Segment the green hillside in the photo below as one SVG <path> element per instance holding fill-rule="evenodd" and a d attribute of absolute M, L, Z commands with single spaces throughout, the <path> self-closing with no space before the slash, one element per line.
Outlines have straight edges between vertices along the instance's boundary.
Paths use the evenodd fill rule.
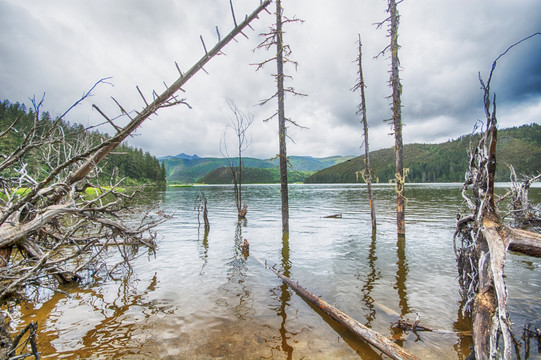
<path fill-rule="evenodd" d="M 280 183 L 280 174 L 278 169 L 274 168 L 263 168 L 243 167 L 242 178 L 242 184 L 265 184 Z M 199 180 L 199 183 L 208 184 L 233 184 L 233 178 L 229 167 L 222 167 L 213 170 Z M 312 172 L 293 171 L 288 171 L 288 183 L 303 182 Z"/>
<path fill-rule="evenodd" d="M 113 181 L 124 179 L 123 185 L 152 184 L 165 184 L 165 170 L 156 158 L 148 153 L 125 144 L 121 144 L 100 163 L 99 180 L 108 184 L 113 177 Z M 4 100 L 0 105 L 0 129 L 6 130 L 18 119 L 15 126 L 15 130 L 8 132 L 0 138 L 0 154 L 8 154 L 15 150 L 24 140 L 25 135 L 34 125 L 35 113 L 19 103 L 14 103 Z M 62 121 L 58 124 L 64 135 L 63 143 L 73 146 L 84 142 L 89 145 L 102 143 L 108 136 L 97 132 L 88 131 L 80 124 L 72 124 Z M 51 170 L 51 165 L 43 161 L 43 152 L 51 149 L 38 148 L 29 151 L 22 160 L 27 165 L 26 169 L 35 179 L 39 180 L 48 176 Z M 45 111 L 36 122 L 37 136 L 45 134 L 52 128 L 55 120 Z M 57 161 L 64 160 L 59 155 Z"/>
<path fill-rule="evenodd" d="M 201 178 L 215 169 L 228 166 L 227 160 L 223 158 L 203 158 L 189 159 L 169 158 L 161 161 L 165 165 L 166 175 L 167 182 L 190 183 L 200 182 Z M 268 168 L 274 168 L 273 164 L 266 160 L 262 160 L 253 158 L 243 158 L 243 164 L 245 167 Z M 233 159 L 234 163 L 238 163 L 238 159 Z"/>
<path fill-rule="evenodd" d="M 467 153 L 472 136 L 467 135 L 458 139 L 439 144 L 410 144 L 404 146 L 404 168 L 409 169 L 406 182 L 462 182 L 468 165 L 469 158 Z M 541 125 L 533 124 L 513 128 L 498 130 L 497 158 L 498 164 L 496 181 L 509 181 L 510 171 L 506 164 L 512 164 L 518 174 L 536 174 L 541 172 Z M 306 179 L 304 183 L 348 183 L 363 182 L 362 177 L 357 177 L 356 172 L 364 168 L 364 155 L 316 172 Z M 394 152 L 391 148 L 371 152 L 370 156 L 372 169 L 380 183 L 394 180 Z"/>
<path fill-rule="evenodd" d="M 288 159 L 290 165 L 293 171 L 317 171 L 337 164 L 348 160 L 354 158 L 354 156 L 334 156 L 322 158 L 316 158 L 309 156 L 289 156 Z M 278 158 L 272 160 L 272 164 L 277 168 L 279 167 L 279 162 Z"/>
<path fill-rule="evenodd" d="M 219 168 L 228 166 L 227 159 L 221 158 L 177 157 L 168 156 L 160 159 L 165 168 L 167 181 L 171 183 L 192 183 L 201 182 L 203 177 L 212 171 Z M 315 158 L 307 156 L 292 156 L 288 158 L 292 169 L 289 171 L 311 172 L 323 169 L 341 162 L 352 158 L 352 156 L 335 156 L 323 158 Z M 274 169 L 278 167 L 278 159 L 260 159 L 245 157 L 243 160 L 243 166 L 249 168 Z M 232 159 L 233 164 L 238 164 L 238 157 Z M 308 175 L 303 175 L 303 178 Z"/>

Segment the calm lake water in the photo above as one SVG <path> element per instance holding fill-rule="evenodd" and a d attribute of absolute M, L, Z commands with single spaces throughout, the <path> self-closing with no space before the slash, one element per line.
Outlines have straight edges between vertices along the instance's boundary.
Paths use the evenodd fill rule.
<path fill-rule="evenodd" d="M 290 238 L 281 237 L 279 185 L 244 186 L 244 197 L 248 204 L 247 222 L 238 225 L 231 186 L 200 186 L 168 189 L 154 195 L 173 218 L 159 227 L 159 247 L 155 257 L 142 256 L 133 262 L 133 274 L 125 281 L 108 280 L 104 283 L 64 289 L 69 295 L 58 293 L 20 308 L 20 318 L 13 321 L 20 328 L 30 321 L 39 320 L 39 345 L 44 358 L 209 359 L 381 359 L 380 352 L 357 340 L 341 326 L 309 305 L 253 258 L 258 257 L 288 274 L 306 288 L 359 321 L 388 337 L 423 359 L 463 359 L 470 353 L 471 339 L 467 334 L 439 334 L 423 332 L 419 335 L 390 328 L 400 314 L 412 320 L 421 313 L 421 325 L 459 333 L 470 330 L 470 321 L 461 316 L 456 265 L 452 240 L 457 210 L 461 202 L 459 184 L 407 185 L 406 238 L 402 241 L 396 237 L 394 187 L 376 184 L 374 191 L 378 224 L 377 234 L 372 235 L 365 185 L 290 185 Z M 510 254 L 506 264 L 509 306 L 516 333 L 520 336 L 525 323 L 541 324 L 541 260 Z M 207 237 L 199 227 L 194 202 L 201 190 L 207 196 L 211 230 Z M 244 237 L 250 242 L 250 255 L 246 260 L 239 247 Z M 531 201 L 541 202 L 541 187 L 531 190 Z M 541 359 L 532 340 L 531 358 Z M 343 218 L 323 218 L 338 212 Z"/>

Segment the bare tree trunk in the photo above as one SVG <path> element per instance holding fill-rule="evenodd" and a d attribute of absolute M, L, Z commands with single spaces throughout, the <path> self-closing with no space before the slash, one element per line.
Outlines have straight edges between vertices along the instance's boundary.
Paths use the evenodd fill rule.
<path fill-rule="evenodd" d="M 359 68 L 358 72 L 359 76 L 359 81 L 353 90 L 360 89 L 361 93 L 361 102 L 358 113 L 361 112 L 362 116 L 361 122 L 363 126 L 363 140 L 365 151 L 365 169 L 363 178 L 366 182 L 369 201 L 369 205 L 371 217 L 372 228 L 373 232 L 376 228 L 376 216 L 372 190 L 372 176 L 370 162 L 368 135 L 368 126 L 366 112 L 365 87 L 362 66 L 362 48 L 361 37 L 359 33 L 358 45 L 359 43 L 359 51 L 358 62 Z"/>
<path fill-rule="evenodd" d="M 397 201 L 397 231 L 398 235 L 405 235 L 405 208 L 404 185 L 405 181 L 403 165 L 403 152 L 402 131 L 401 108 L 401 96 L 402 88 L 399 76 L 399 68 L 400 64 L 398 56 L 398 34 L 399 16 L 395 0 L 389 0 L 389 7 L 391 26 L 390 32 L 391 38 L 391 43 L 390 47 L 391 53 L 391 84 L 393 92 L 392 95 L 393 125 L 395 140 L 395 173 Z"/>
<path fill-rule="evenodd" d="M 205 233 L 208 233 L 210 230 L 210 223 L 208 219 L 208 218 L 207 200 L 203 193 L 203 211 L 204 227 Z"/>
<path fill-rule="evenodd" d="M 277 67 L 277 78 L 278 110 L 279 134 L 279 160 L 280 172 L 281 194 L 282 233 L 289 233 L 289 213 L 288 194 L 287 163 L 286 138 L 287 138 L 285 121 L 286 123 L 284 100 L 285 95 L 284 88 L 284 66 L 283 49 L 282 12 L 281 0 L 276 0 L 276 30 L 277 40 L 276 45 L 277 53 L 276 57 Z"/>
<path fill-rule="evenodd" d="M 511 180 L 512 186 L 510 191 L 504 197 L 510 194 L 512 197 L 512 207 L 511 209 L 514 220 L 514 227 L 525 228 L 532 225 L 541 225 L 541 210 L 540 206 L 532 206 L 529 201 L 529 192 L 530 186 L 541 178 L 541 173 L 533 177 L 526 178 L 521 181 L 518 180 L 515 170 L 510 164 Z"/>
<path fill-rule="evenodd" d="M 289 217 L 287 164 L 288 165 L 286 148 L 287 130 L 286 121 L 298 127 L 299 125 L 291 119 L 286 118 L 284 101 L 286 93 L 290 93 L 296 95 L 307 95 L 296 92 L 292 87 L 284 87 L 284 81 L 285 77 L 291 78 L 291 76 L 284 74 L 284 63 L 292 63 L 297 69 L 298 63 L 290 59 L 291 49 L 283 40 L 283 26 L 285 23 L 302 22 L 302 20 L 283 16 L 283 8 L 281 4 L 281 0 L 276 0 L 276 24 L 272 27 L 268 33 L 263 33 L 264 39 L 258 46 L 258 48 L 263 48 L 268 51 L 276 45 L 276 55 L 271 58 L 257 64 L 257 70 L 263 68 L 265 64 L 276 61 L 277 65 L 277 73 L 272 75 L 275 79 L 277 86 L 277 91 L 269 98 L 260 102 L 260 105 L 264 105 L 272 99 L 276 97 L 278 102 L 278 110 L 268 119 L 278 116 L 279 146 L 279 161 L 280 171 L 281 193 L 282 232 L 285 234 L 289 233 Z"/>
<path fill-rule="evenodd" d="M 253 114 L 245 115 L 231 99 L 226 99 L 229 106 L 234 115 L 234 117 L 226 127 L 222 136 L 222 139 L 220 143 L 220 150 L 223 156 L 227 160 L 233 179 L 235 201 L 239 220 L 246 218 L 247 208 L 247 204 L 242 202 L 242 176 L 243 160 L 242 153 L 251 145 L 251 139 L 248 135 L 247 132 L 254 119 Z M 226 133 L 230 127 L 234 132 L 237 139 L 238 165 L 230 158 L 227 148 Z"/>
<path fill-rule="evenodd" d="M 242 145 L 239 141 L 238 152 L 239 161 L 238 168 L 238 201 L 237 205 L 238 211 L 239 217 L 241 213 L 242 199 L 242 166 L 243 168 L 242 161 Z"/>

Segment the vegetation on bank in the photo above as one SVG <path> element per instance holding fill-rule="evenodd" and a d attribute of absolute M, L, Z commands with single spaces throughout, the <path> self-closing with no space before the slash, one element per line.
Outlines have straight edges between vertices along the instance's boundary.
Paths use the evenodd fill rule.
<path fill-rule="evenodd" d="M 115 150 L 106 157 L 100 166 L 100 170 L 97 175 L 101 183 L 106 184 L 124 179 L 122 183 L 125 187 L 144 184 L 165 184 L 165 168 L 156 158 L 149 153 L 122 143 Z M 26 133 L 34 126 L 35 115 L 32 109 L 27 109 L 25 105 L 4 100 L 0 105 L 0 129 L 6 130 L 18 119 L 14 127 L 15 131 L 11 131 L 0 140 L 0 154 L 12 153 L 23 141 Z M 85 144 L 98 144 L 109 138 L 108 134 L 103 134 L 96 131 L 90 131 L 80 124 L 72 124 L 60 120 L 59 125 L 64 133 L 67 145 L 74 149 L 78 148 Z M 44 151 L 53 152 L 54 148 L 44 149 L 38 147 L 32 150 L 25 156 L 24 161 L 27 165 L 25 170 L 38 181 L 47 176 L 55 163 L 42 160 Z M 47 133 L 53 126 L 56 120 L 47 113 L 43 112 L 37 122 L 38 135 Z M 64 144 L 56 144 L 61 148 Z M 55 158 L 52 153 L 51 159 Z M 59 152 L 65 150 L 60 148 Z"/>
<path fill-rule="evenodd" d="M 469 164 L 468 150 L 471 140 L 475 141 L 476 135 L 466 135 L 454 140 L 438 144 L 410 144 L 404 146 L 404 166 L 407 170 L 406 181 L 423 183 L 430 182 L 462 182 Z M 498 165 L 496 176 L 496 181 L 510 181 L 510 171 L 506 164 L 512 164 L 518 174 L 530 174 L 537 173 L 541 167 L 541 124 L 530 124 L 498 131 L 497 158 Z M 359 172 L 364 166 L 364 155 L 317 172 L 305 179 L 305 183 L 360 183 L 364 182 Z M 393 148 L 375 151 L 370 153 L 371 167 L 377 182 L 387 183 L 395 178 L 394 156 Z"/>

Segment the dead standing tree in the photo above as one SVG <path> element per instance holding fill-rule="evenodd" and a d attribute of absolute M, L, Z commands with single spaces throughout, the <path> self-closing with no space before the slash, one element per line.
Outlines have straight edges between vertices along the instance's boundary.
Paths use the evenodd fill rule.
<path fill-rule="evenodd" d="M 480 134 L 477 146 L 470 148 L 470 162 L 462 192 L 465 204 L 470 214 L 465 214 L 462 210 L 457 217 L 457 227 L 454 238 L 459 274 L 459 281 L 464 301 L 463 311 L 473 314 L 473 333 L 475 359 L 492 359 L 499 355 L 506 359 L 519 358 L 519 345 L 512 331 L 512 324 L 507 307 L 507 290 L 505 285 L 503 272 L 507 250 L 511 249 L 533 256 L 541 256 L 541 235 L 527 231 L 513 228 L 503 223 L 498 210 L 494 186 L 496 166 L 497 123 L 496 112 L 496 97 L 491 92 L 490 85 L 497 61 L 513 47 L 530 38 L 541 33 L 536 33 L 512 45 L 494 61 L 486 84 L 479 75 L 484 98 L 484 107 L 486 118 L 486 130 Z M 456 244 L 458 238 L 461 245 Z M 471 185 L 471 196 L 469 191 Z"/>
<path fill-rule="evenodd" d="M 253 114 L 245 115 L 230 98 L 226 100 L 230 109 L 233 113 L 234 117 L 226 127 L 222 136 L 220 144 L 220 149 L 222 156 L 226 159 L 233 178 L 235 201 L 238 213 L 238 219 L 240 220 L 246 218 L 247 208 L 247 204 L 242 202 L 242 155 L 243 151 L 247 149 L 251 143 L 251 139 L 248 137 L 247 132 L 252 123 L 254 118 Z M 232 129 L 237 140 L 238 162 L 236 165 L 228 153 L 226 137 L 227 129 Z"/>
<path fill-rule="evenodd" d="M 277 97 L 278 109 L 276 113 L 267 119 L 267 121 L 277 115 L 279 128 L 279 162 L 280 172 L 281 196 L 282 232 L 289 233 L 289 216 L 288 187 L 287 168 L 288 164 L 286 147 L 287 129 L 286 122 L 300 126 L 290 119 L 285 117 L 285 97 L 287 92 L 296 95 L 304 95 L 297 92 L 291 87 L 284 87 L 284 79 L 292 77 L 284 74 L 284 64 L 289 63 L 293 64 L 297 69 L 298 63 L 289 58 L 292 52 L 289 45 L 284 44 L 283 37 L 283 25 L 292 22 L 303 22 L 299 19 L 289 19 L 283 16 L 283 9 L 281 4 L 281 0 L 276 0 L 276 22 L 269 32 L 262 34 L 264 40 L 256 47 L 268 50 L 276 45 L 276 56 L 257 64 L 257 70 L 261 69 L 265 64 L 276 61 L 277 67 L 277 73 L 273 75 L 277 84 L 277 92 L 269 98 L 260 102 L 260 106 Z"/>
<path fill-rule="evenodd" d="M 370 163 L 369 145 L 368 138 L 368 125 L 366 113 L 365 86 L 362 65 L 362 48 L 361 37 L 359 33 L 358 38 L 359 54 L 357 59 L 358 67 L 359 82 L 354 86 L 353 91 L 360 90 L 361 96 L 361 102 L 358 107 L 357 114 L 362 114 L 361 122 L 363 126 L 363 143 L 365 151 L 365 169 L 360 171 L 361 174 L 367 185 L 367 190 L 371 217 L 372 229 L 374 232 L 376 229 L 376 216 L 372 190 L 372 175 Z"/>
<path fill-rule="evenodd" d="M 533 177 L 526 177 L 520 181 L 513 166 L 509 165 L 512 187 L 512 189 L 507 193 L 512 196 L 510 208 L 510 213 L 514 220 L 514 227 L 526 228 L 530 226 L 537 226 L 541 225 L 541 210 L 540 205 L 534 207 L 529 200 L 529 192 L 530 186 L 541 178 L 541 173 Z"/>
<path fill-rule="evenodd" d="M 399 16 L 396 0 L 389 0 L 387 12 L 390 14 L 389 18 L 378 24 L 378 28 L 387 22 L 389 25 L 389 36 L 391 40 L 390 44 L 377 56 L 382 55 L 389 51 L 391 52 L 391 72 L 390 83 L 392 90 L 392 109 L 393 114 L 392 121 L 392 127 L 395 139 L 395 176 L 397 200 L 397 233 L 400 237 L 405 235 L 405 203 L 404 190 L 405 178 L 403 164 L 403 151 L 402 130 L 401 107 L 401 100 L 402 86 L 400 82 L 399 71 L 400 63 L 398 55 L 399 46 L 398 43 L 398 36 Z"/>
<path fill-rule="evenodd" d="M 102 189 L 101 194 L 92 199 L 85 198 L 84 193 L 89 185 L 89 176 L 98 169 L 99 163 L 149 117 L 162 108 L 187 103 L 174 94 L 211 59 L 220 53 L 225 46 L 247 27 L 272 2 L 268 0 L 263 2 L 243 21 L 222 39 L 218 33 L 218 42 L 208 53 L 205 46 L 205 55 L 183 75 L 179 68 L 180 77 L 160 95 L 153 91 L 153 100 L 149 104 L 138 87 L 136 87 L 146 106 L 133 117 L 114 99 L 122 114 L 131 120 L 125 127 L 119 127 L 95 105 L 92 106 L 117 130 L 115 135 L 98 144 L 91 144 L 77 152 L 65 151 L 65 157 L 57 159 L 43 179 L 34 179 L 26 170 L 24 156 L 32 150 L 48 146 L 67 145 L 59 125 L 66 112 L 46 131 L 38 132 L 38 117 L 40 104 L 36 104 L 36 125 L 26 134 L 16 150 L 11 153 L 2 155 L 0 167 L 2 187 L 6 196 L 0 210 L 0 248 L 3 266 L 0 270 L 0 296 L 2 300 L 31 281 L 38 281 L 43 278 L 42 274 L 52 275 L 59 283 L 74 282 L 79 279 L 78 271 L 91 267 L 106 246 L 113 245 L 118 247 L 124 260 L 129 261 L 132 250 L 140 246 L 154 247 L 155 234 L 150 230 L 164 219 L 157 219 L 149 213 L 142 216 L 138 225 L 130 226 L 119 220 L 118 214 L 125 206 L 126 195 L 113 189 Z M 72 107 L 78 104 L 89 96 L 96 85 L 105 82 L 101 80 Z M 0 135 L 15 129 L 16 121 Z M 12 251 L 15 247 L 22 256 L 13 256 Z M 16 189 L 26 189 L 18 196 Z"/>

